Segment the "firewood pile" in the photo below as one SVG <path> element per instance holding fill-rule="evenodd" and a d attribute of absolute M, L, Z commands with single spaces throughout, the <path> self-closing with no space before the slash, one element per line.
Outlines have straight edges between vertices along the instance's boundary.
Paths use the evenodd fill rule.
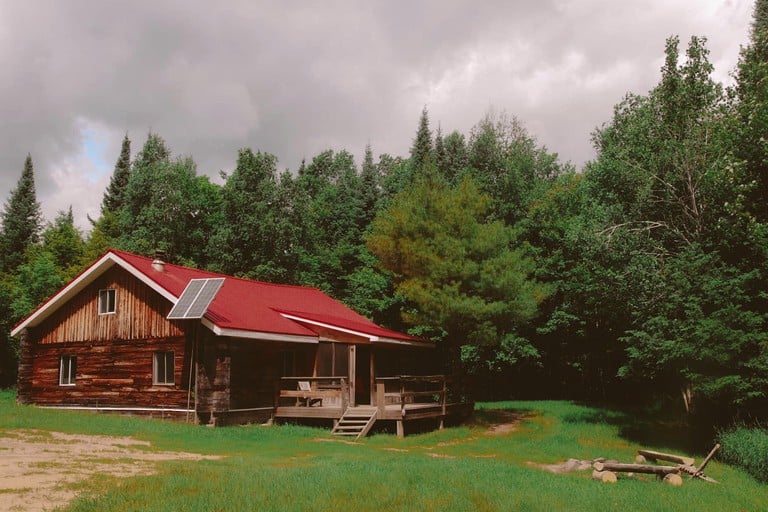
<path fill-rule="evenodd" d="M 639 450 L 634 463 L 621 463 L 600 458 L 594 460 L 592 465 L 593 469 L 592 478 L 603 482 L 612 483 L 617 482 L 617 474 L 622 474 L 626 476 L 633 476 L 637 474 L 653 474 L 666 483 L 673 486 L 679 486 L 683 484 L 683 476 L 687 475 L 689 479 L 700 479 L 712 483 L 719 483 L 704 474 L 704 469 L 720 448 L 717 443 L 700 465 L 696 466 L 693 458 L 648 450 Z M 661 465 L 656 463 L 662 461 L 674 465 Z"/>

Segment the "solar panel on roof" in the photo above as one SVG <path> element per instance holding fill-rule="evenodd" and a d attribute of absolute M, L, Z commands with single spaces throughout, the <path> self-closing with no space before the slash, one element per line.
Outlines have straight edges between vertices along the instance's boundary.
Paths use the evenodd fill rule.
<path fill-rule="evenodd" d="M 177 302 L 168 314 L 167 319 L 197 319 L 202 318 L 211 303 L 222 286 L 225 280 L 224 278 L 213 278 L 209 279 L 192 279 L 182 293 Z"/>

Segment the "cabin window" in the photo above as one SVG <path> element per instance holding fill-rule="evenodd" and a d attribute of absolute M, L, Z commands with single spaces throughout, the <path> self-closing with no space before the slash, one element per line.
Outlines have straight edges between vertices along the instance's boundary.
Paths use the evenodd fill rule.
<path fill-rule="evenodd" d="M 99 315 L 110 314 L 115 313 L 116 309 L 116 289 L 103 289 L 99 291 L 98 311 Z"/>
<path fill-rule="evenodd" d="M 168 351 L 154 352 L 153 377 L 153 384 L 170 385 L 174 384 L 174 372 L 175 368 L 174 363 L 174 352 Z"/>
<path fill-rule="evenodd" d="M 76 356 L 72 355 L 62 355 L 60 358 L 60 362 L 59 385 L 66 386 L 71 386 L 75 385 L 76 367 Z"/>

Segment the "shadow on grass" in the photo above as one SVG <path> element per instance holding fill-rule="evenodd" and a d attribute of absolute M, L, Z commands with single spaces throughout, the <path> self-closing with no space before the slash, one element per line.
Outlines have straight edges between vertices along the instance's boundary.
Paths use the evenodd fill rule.
<path fill-rule="evenodd" d="M 584 423 L 607 424 L 617 427 L 621 437 L 641 447 L 657 447 L 697 454 L 706 454 L 715 443 L 716 429 L 714 425 L 664 410 L 652 410 L 626 407 L 622 408 L 595 404 L 581 403 L 586 408 L 582 411 L 568 414 L 563 417 L 563 422 L 574 423 Z"/>
<path fill-rule="evenodd" d="M 475 410 L 471 418 L 464 423 L 468 426 L 474 426 L 484 428 L 489 428 L 495 425 L 513 423 L 518 423 L 523 420 L 531 417 L 537 414 L 536 410 L 523 408 L 505 409 L 495 409 L 485 408 Z"/>

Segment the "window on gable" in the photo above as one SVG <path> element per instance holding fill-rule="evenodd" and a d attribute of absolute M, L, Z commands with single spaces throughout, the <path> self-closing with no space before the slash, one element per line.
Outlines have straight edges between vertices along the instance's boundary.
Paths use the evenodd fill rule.
<path fill-rule="evenodd" d="M 76 369 L 76 356 L 72 355 L 61 355 L 60 360 L 59 385 L 66 386 L 71 386 L 75 385 Z"/>
<path fill-rule="evenodd" d="M 174 384 L 174 372 L 175 368 L 174 363 L 174 352 L 170 351 L 160 351 L 154 353 L 153 370 L 153 384 L 161 384 L 170 385 Z"/>
<path fill-rule="evenodd" d="M 100 315 L 106 314 L 110 314 L 115 313 L 116 309 L 116 289 L 103 289 L 99 290 L 98 311 Z"/>

